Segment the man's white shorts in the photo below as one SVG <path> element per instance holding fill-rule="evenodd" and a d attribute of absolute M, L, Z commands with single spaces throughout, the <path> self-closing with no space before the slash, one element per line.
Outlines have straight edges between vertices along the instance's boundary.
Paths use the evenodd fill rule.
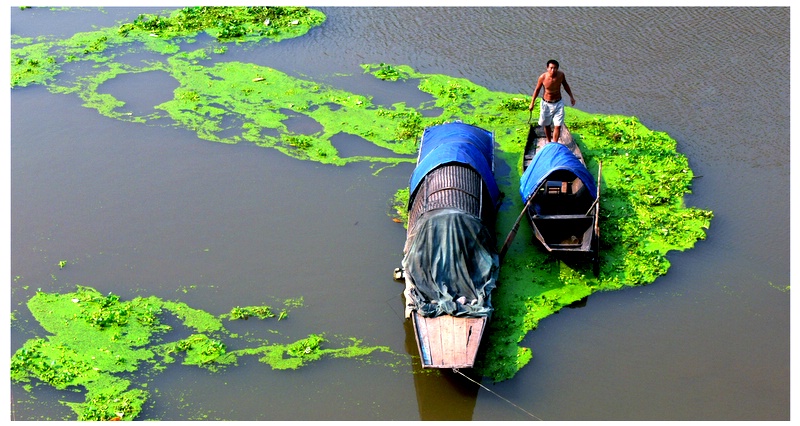
<path fill-rule="evenodd" d="M 542 99 L 540 103 L 540 115 L 538 123 L 541 126 L 547 126 L 551 125 L 559 126 L 563 124 L 564 116 L 564 106 L 563 99 L 553 103 L 547 102 Z"/>

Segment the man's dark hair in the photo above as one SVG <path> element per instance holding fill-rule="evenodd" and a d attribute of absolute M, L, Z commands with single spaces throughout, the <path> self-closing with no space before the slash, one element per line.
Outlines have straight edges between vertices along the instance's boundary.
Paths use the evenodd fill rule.
<path fill-rule="evenodd" d="M 556 70 L 557 69 L 559 68 L 559 64 L 556 60 L 552 59 L 547 62 L 547 66 L 549 66 L 551 64 L 555 65 Z"/>

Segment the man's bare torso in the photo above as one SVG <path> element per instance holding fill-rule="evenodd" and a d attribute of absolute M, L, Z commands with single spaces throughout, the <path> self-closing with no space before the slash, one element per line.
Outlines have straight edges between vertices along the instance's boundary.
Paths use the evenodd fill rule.
<path fill-rule="evenodd" d="M 559 70 L 555 70 L 552 74 L 548 71 L 542 74 L 539 79 L 544 89 L 543 99 L 546 101 L 558 101 L 561 97 L 561 86 L 565 78 L 565 74 Z"/>

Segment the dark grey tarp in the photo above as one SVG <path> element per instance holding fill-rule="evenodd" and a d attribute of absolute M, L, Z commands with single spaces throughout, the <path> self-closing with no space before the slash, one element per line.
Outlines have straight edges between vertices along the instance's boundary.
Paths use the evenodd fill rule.
<path fill-rule="evenodd" d="M 402 262 L 407 278 L 413 281 L 414 287 L 410 289 L 409 295 L 420 315 L 427 317 L 443 315 L 479 317 L 491 314 L 490 292 L 495 288 L 499 269 L 499 258 L 496 253 L 494 236 L 477 217 L 456 209 L 437 209 L 423 215 L 415 226 L 412 243 Z"/>

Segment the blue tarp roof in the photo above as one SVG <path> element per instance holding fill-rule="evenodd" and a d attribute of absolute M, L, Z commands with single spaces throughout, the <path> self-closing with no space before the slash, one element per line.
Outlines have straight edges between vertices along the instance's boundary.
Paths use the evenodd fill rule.
<path fill-rule="evenodd" d="M 492 133 L 476 126 L 458 122 L 452 122 L 426 128 L 423 134 L 417 166 L 411 176 L 409 187 L 410 194 L 414 194 L 423 177 L 440 165 L 456 162 L 469 165 L 479 173 L 486 184 L 495 206 L 499 204 L 500 192 L 493 175 L 493 164 L 494 142 Z"/>
<path fill-rule="evenodd" d="M 533 195 L 544 182 L 549 174 L 557 170 L 567 170 L 573 172 L 583 183 L 593 198 L 595 198 L 597 194 L 596 184 L 593 177 L 583 164 L 570 150 L 567 146 L 559 143 L 548 143 L 538 150 L 530 164 L 523 174 L 520 180 L 520 194 L 524 204 Z"/>

